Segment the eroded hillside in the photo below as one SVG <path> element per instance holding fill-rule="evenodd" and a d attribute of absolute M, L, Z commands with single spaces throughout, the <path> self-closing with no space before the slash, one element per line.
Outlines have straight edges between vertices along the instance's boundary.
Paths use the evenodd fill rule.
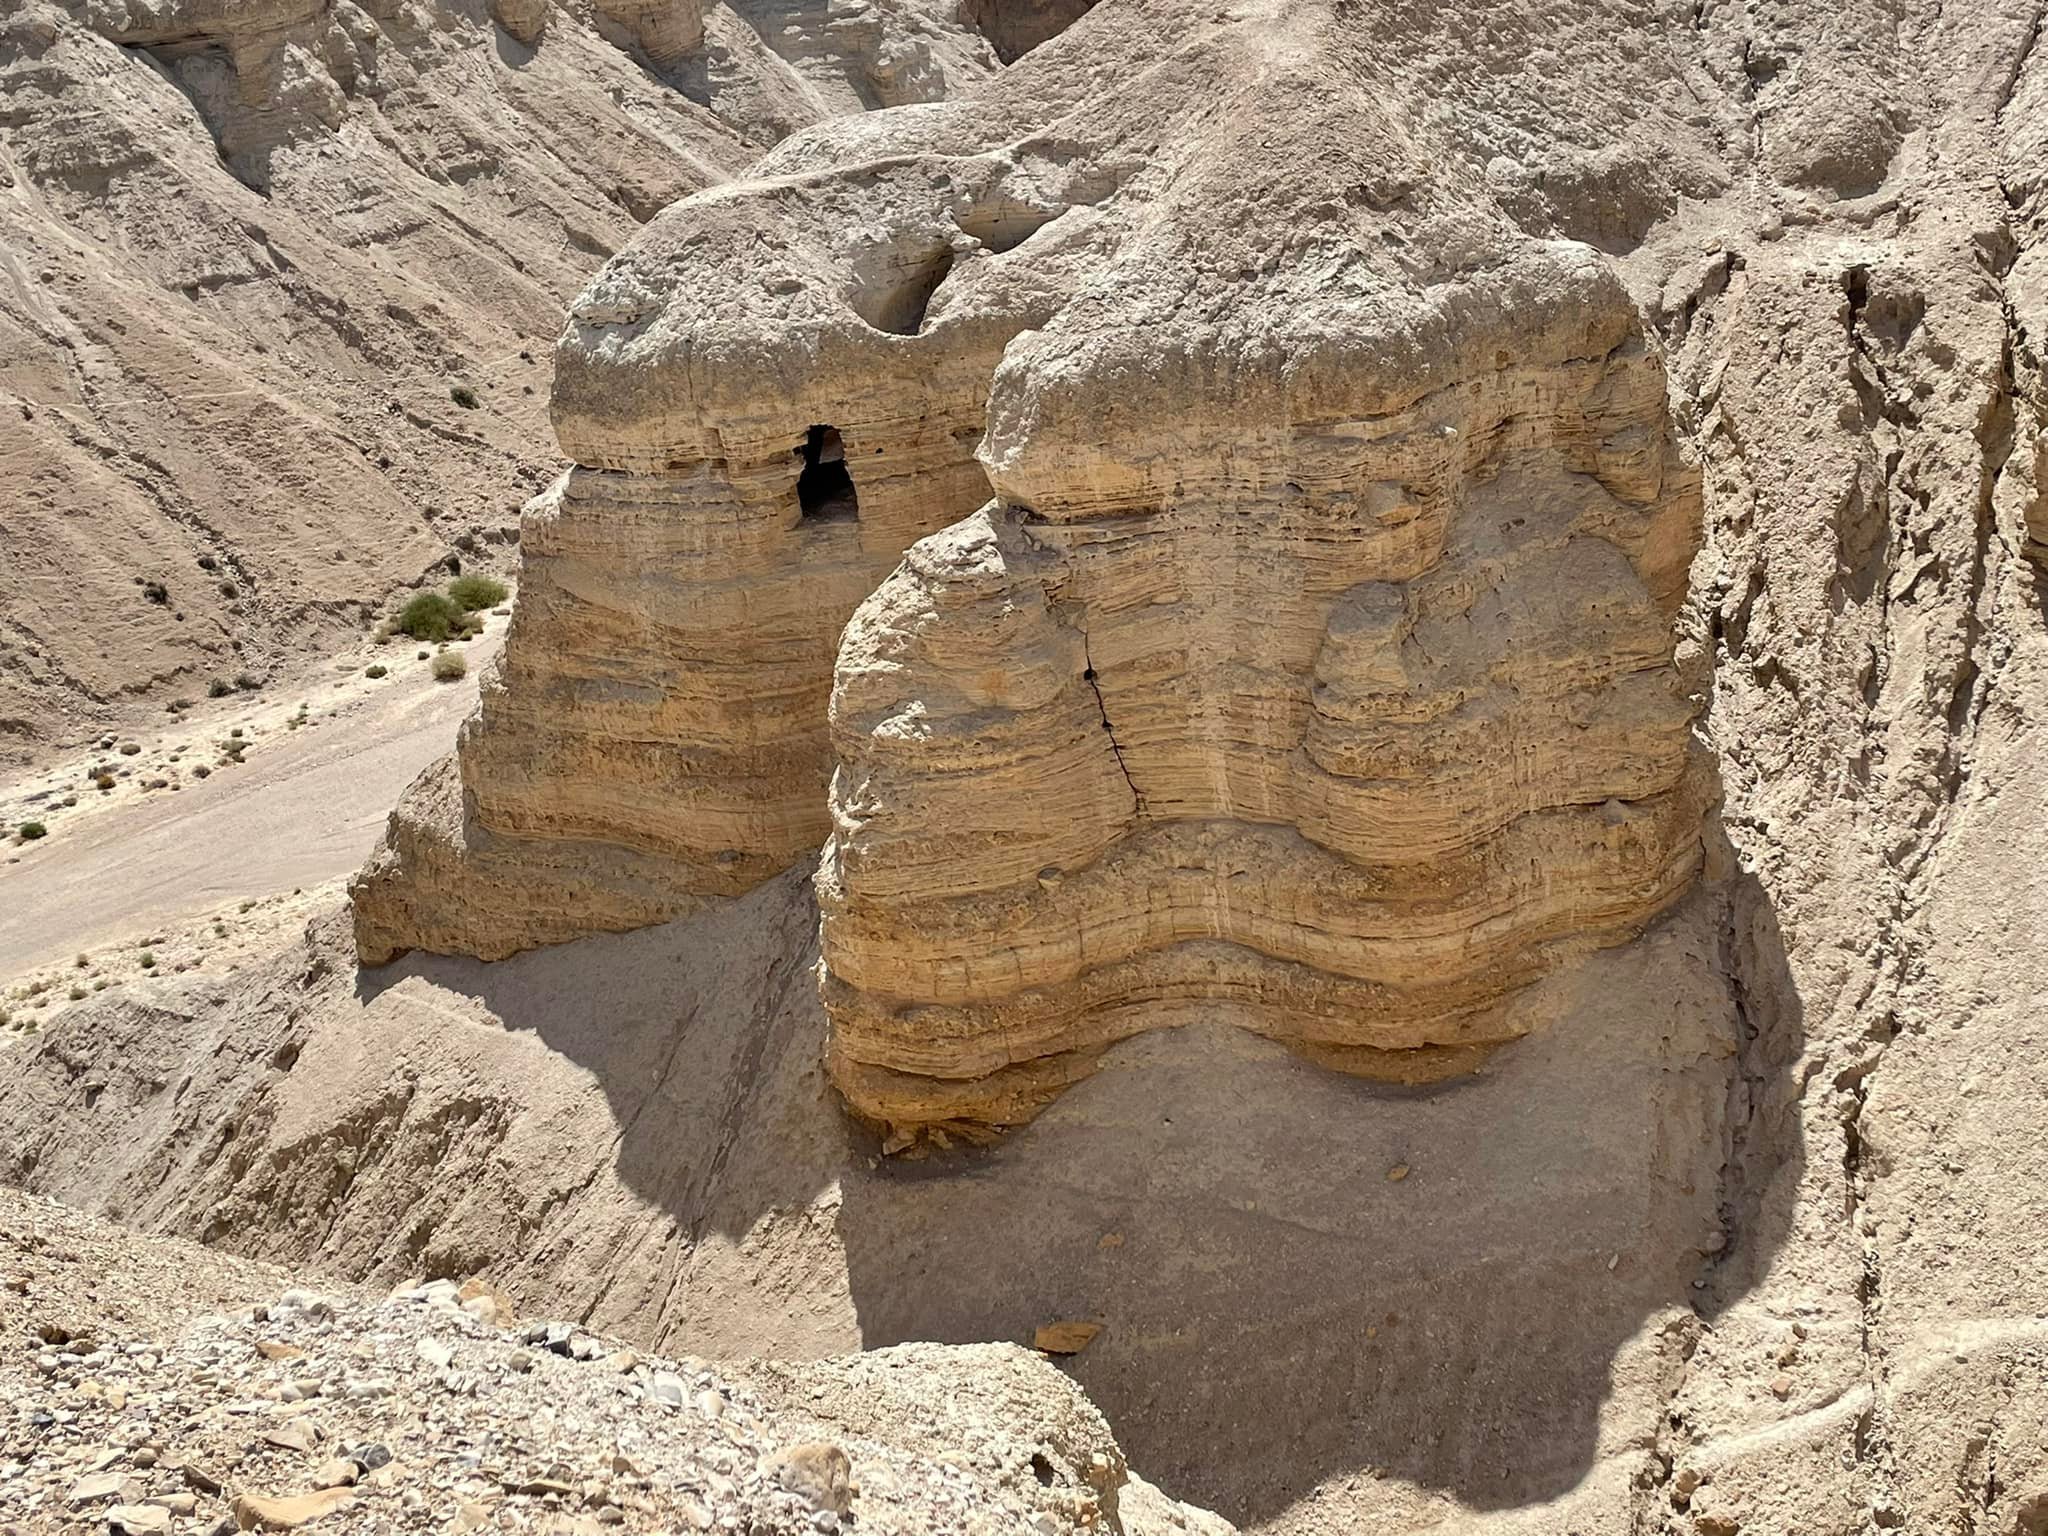
<path fill-rule="evenodd" d="M 608 255 L 670 201 L 727 178 L 792 129 L 840 112 L 940 97 L 1000 67 L 992 43 L 945 4 L 903 0 L 832 14 L 798 3 L 553 5 L 330 0 L 213 4 L 197 0 L 11 0 L 0 17 L 0 750 L 15 760 L 177 700 L 288 677 L 359 629 L 386 594 L 448 559 L 491 559 L 516 535 L 520 507 L 552 474 L 548 358 L 566 302 Z"/>
<path fill-rule="evenodd" d="M 249 976 L 112 996 L 56 1016 L 0 1085 L 1 1174 L 154 1228 L 378 1278 L 489 1271 L 517 1296 L 638 1337 L 725 1355 L 1029 1337 L 1056 1318 L 1104 1325 L 1070 1367 L 1146 1474 L 1248 1527 L 1293 1532 L 2032 1532 L 2048 1507 L 2042 1029 L 2048 605 L 2043 596 L 2048 61 L 2042 0 L 1763 5 L 1524 0 L 1483 8 L 1113 0 L 955 100 L 823 122 L 652 221 L 581 291 L 558 349 L 551 419 L 570 467 L 528 511 L 519 610 L 457 756 L 414 785 L 352 900 Z"/>

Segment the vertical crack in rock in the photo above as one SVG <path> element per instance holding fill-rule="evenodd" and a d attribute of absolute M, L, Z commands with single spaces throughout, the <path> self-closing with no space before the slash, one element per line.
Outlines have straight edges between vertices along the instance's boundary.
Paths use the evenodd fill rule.
<path fill-rule="evenodd" d="M 1753 1262 L 1754 1256 L 1744 1252 L 1743 1234 L 1754 1230 L 1762 1181 L 1752 1163 L 1772 1156 L 1772 1149 L 1756 1147 L 1757 1123 L 1772 1070 L 1766 1060 L 1780 1032 L 1780 1021 L 1770 1015 L 1774 1005 L 1754 974 L 1753 947 L 1742 933 L 1742 923 L 1754 917 L 1744 909 L 1744 895 L 1739 889 L 1719 892 L 1718 956 L 1722 974 L 1728 979 L 1737 1037 L 1735 1052 L 1731 1060 L 1724 1109 L 1725 1152 L 1716 1204 L 1724 1246 L 1714 1257 L 1712 1268 L 1717 1273 Z"/>
<path fill-rule="evenodd" d="M 1974 761 L 1977 730 L 1988 703 L 1998 658 L 1979 659 L 1994 630 L 1987 608 L 1995 601 L 1994 558 L 2003 547 L 1997 528 L 1996 495 L 2016 442 L 2013 328 L 2015 323 L 2010 298 L 2001 298 L 2000 310 L 2004 323 L 1997 369 L 1976 431 L 1981 454 L 1974 507 L 1974 533 L 1964 599 L 1963 655 L 1955 674 L 1947 717 L 1950 751 L 1947 798 L 1951 806 L 1961 797 Z"/>
<path fill-rule="evenodd" d="M 1106 735 L 1120 771 L 1131 792 L 1134 812 L 1141 816 L 1145 813 L 1144 798 L 1133 781 L 1121 746 L 1117 740 L 1114 727 L 1109 717 L 1098 675 L 1088 648 L 1088 636 L 1085 628 L 1080 628 L 1085 666 L 1082 675 L 1092 691 L 1103 731 Z"/>
<path fill-rule="evenodd" d="M 2003 128 L 2005 115 L 2011 106 L 2021 83 L 2048 26 L 2048 4 L 2036 8 L 2026 40 L 2014 56 L 2010 71 L 1999 89 L 1994 111 L 1994 123 L 1998 128 Z M 2006 190 L 2002 181 L 2000 190 Z"/>
<path fill-rule="evenodd" d="M 924 541 L 848 624 L 834 706 L 842 806 L 819 885 L 835 1082 L 899 1146 L 925 1128 L 1017 1125 L 1117 1041 L 1197 1005 L 1342 1071 L 1415 1082 L 1463 1072 L 1527 1028 L 1516 997 L 1566 956 L 1625 941 L 1690 888 L 1702 851 L 1686 741 L 1694 706 L 1673 660 L 1673 630 L 1698 530 L 1698 480 L 1674 452 L 1660 366 L 1618 289 L 1597 290 L 1593 331 L 1545 331 L 1535 276 L 1503 297 L 1502 321 L 1452 349 L 1475 364 L 1441 381 L 1333 373 L 1315 411 L 1295 403 L 1264 406 L 1287 430 L 1249 439 L 1236 423 L 1250 412 L 1191 377 L 1160 378 L 1155 399 L 1070 369 L 1036 382 L 1014 345 L 991 407 L 990 441 L 1003 443 L 1011 413 L 1035 425 L 997 461 L 998 507 Z M 909 837 L 904 825 L 961 825 L 971 785 L 980 800 L 1032 807 L 989 836 Z M 1174 451 L 1108 476 L 1079 466 L 1119 464 L 1117 444 L 1100 439 L 1113 388 L 1131 440 L 1171 442 Z M 1243 387 L 1283 395 L 1293 380 L 1319 377 L 1317 333 Z M 1114 714 L 1093 654 L 1117 656 Z M 1004 505 L 1032 508 L 1029 556 Z M 922 700 L 916 732 L 903 729 L 900 697 Z"/>

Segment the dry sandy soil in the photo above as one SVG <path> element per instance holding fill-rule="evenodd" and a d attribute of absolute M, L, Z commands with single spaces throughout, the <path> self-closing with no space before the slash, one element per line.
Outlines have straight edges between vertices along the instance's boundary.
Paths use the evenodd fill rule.
<path fill-rule="evenodd" d="M 154 970 L 223 969 L 269 950 L 361 863 L 396 796 L 415 775 L 451 748 L 459 722 L 474 708 L 481 672 L 496 656 L 506 620 L 484 614 L 485 632 L 461 648 L 469 670 L 458 682 L 437 682 L 430 672 L 435 651 L 399 636 L 380 646 L 365 642 L 263 703 L 238 697 L 196 704 L 153 733 L 106 739 L 115 745 L 58 760 L 0 791 L 0 814 L 10 831 L 33 819 L 48 829 L 37 841 L 8 840 L 0 870 L 0 978 L 7 1006 L 25 1019 L 73 991 L 142 977 L 141 954 L 150 953 Z M 96 788 L 100 773 L 116 775 L 111 789 Z M 365 675 L 372 665 L 387 668 L 382 679 Z"/>
<path fill-rule="evenodd" d="M 886 1160 L 847 1120 L 825 1081 L 807 870 L 698 920 L 541 951 L 497 964 L 423 957 L 358 977 L 336 912 L 262 970 L 108 994 L 16 1050 L 3 1176 L 91 1200 L 124 1220 L 394 1284 L 414 1274 L 487 1274 L 525 1310 L 571 1317 L 647 1346 L 724 1358 L 825 1355 L 916 1340 L 1030 1342 L 1041 1325 L 1071 1318 L 1104 1325 L 1072 1370 L 1148 1479 L 1250 1526 L 1309 1531 L 1402 1530 L 1533 1504 L 1561 1523 L 1630 1504 L 1633 1452 L 1659 1435 L 1669 1384 L 1743 1283 L 1720 1266 L 1721 1108 L 1737 1023 L 1689 1004 L 1715 955 L 1710 911 L 1697 903 L 1650 943 L 1558 980 L 1535 1003 L 1558 1022 L 1450 1093 L 1381 1088 L 1332 1075 L 1210 1020 L 1134 1042 L 994 1153 Z M 1832 1398 L 1854 1337 L 1817 1315 L 1796 1391 L 1815 1406 Z M 1774 1358 L 1759 1348 L 1739 1392 L 1767 1400 Z"/>

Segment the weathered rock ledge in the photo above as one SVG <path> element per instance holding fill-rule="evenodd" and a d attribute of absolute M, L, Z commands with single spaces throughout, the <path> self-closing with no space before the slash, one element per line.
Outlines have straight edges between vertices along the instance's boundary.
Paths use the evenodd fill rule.
<path fill-rule="evenodd" d="M 1662 383 L 1618 285 L 1544 252 L 1509 274 L 1497 311 L 1514 329 L 1458 337 L 1452 354 L 1493 364 L 1401 399 L 1389 372 L 1356 376 L 1378 399 L 1315 379 L 1316 336 L 1266 367 L 1315 384 L 1291 390 L 1254 367 L 1207 399 L 1176 378 L 1124 409 L 1160 408 L 1127 431 L 1157 455 L 1134 464 L 1077 409 L 1043 400 L 1075 375 L 1006 370 L 992 412 L 994 442 L 1026 415 L 1039 425 L 998 470 L 1006 501 L 924 541 L 853 618 L 840 651 L 834 697 L 834 836 L 818 876 L 835 1079 L 859 1112 L 897 1128 L 943 1121 L 1016 1123 L 1119 1038 L 1180 1019 L 1176 1005 L 1203 1002 L 1340 1069 L 1416 1081 L 1463 1069 L 1528 1026 L 1510 1006 L 1516 990 L 1572 954 L 1628 938 L 1687 888 L 1700 861 L 1699 799 L 1688 787 L 1688 729 L 1696 705 L 1673 658 L 1672 631 L 1700 521 L 1698 479 L 1676 459 Z"/>
<path fill-rule="evenodd" d="M 1292 13 L 1276 53 L 1249 22 L 1174 25 L 1124 64 L 1157 72 L 1142 106 L 1080 26 L 963 103 L 824 125 L 776 150 L 747 182 L 686 198 L 611 263 L 578 300 L 558 351 L 553 421 L 575 468 L 527 512 L 520 612 L 458 761 L 419 783 L 353 894 L 365 964 L 417 947 L 499 958 L 536 945 L 664 920 L 745 891 L 830 840 L 819 878 L 834 1077 L 858 1113 L 891 1127 L 1018 1123 L 1111 1043 L 1205 1001 L 1335 1067 L 1413 1080 L 1461 1069 L 1530 1026 L 1509 1005 L 1516 991 L 1571 955 L 1629 938 L 1688 887 L 1700 859 L 1699 803 L 1686 768 L 1698 684 L 1674 664 L 1674 628 L 1701 522 L 1699 482 L 1677 459 L 1660 366 L 1623 286 L 1596 251 L 1518 229 L 1468 168 L 1422 173 L 1333 14 Z M 1284 103 L 1291 139 L 1256 129 Z"/>

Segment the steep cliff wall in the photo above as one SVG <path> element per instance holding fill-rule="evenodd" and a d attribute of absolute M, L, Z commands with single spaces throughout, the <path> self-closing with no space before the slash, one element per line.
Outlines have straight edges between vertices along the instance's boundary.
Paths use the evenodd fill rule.
<path fill-rule="evenodd" d="M 496 958 L 593 931 L 641 926 L 741 892 L 817 849 L 826 834 L 827 706 L 833 657 L 844 622 L 915 540 L 974 510 L 989 488 L 975 456 L 990 379 L 1010 337 L 1046 318 L 1096 246 L 1085 219 L 1013 249 L 1068 208 L 1100 195 L 1101 176 L 1040 155 L 993 153 L 791 174 L 803 147 L 762 167 L 774 175 L 682 202 L 581 295 L 557 353 L 555 431 L 576 467 L 527 510 L 523 591 L 502 667 L 462 739 L 458 768 L 425 777 L 394 815 L 392 836 L 354 887 L 359 947 L 371 965 L 411 947 Z"/>
<path fill-rule="evenodd" d="M 1088 402 L 1058 414 L 1077 440 L 1050 443 L 1040 384 L 1021 367 L 1006 374 L 994 433 L 1031 411 L 1042 425 L 1000 473 L 1004 502 L 919 544 L 848 625 L 834 684 L 834 834 L 818 876 L 835 1079 L 858 1111 L 897 1127 L 942 1120 L 1016 1123 L 1119 1037 L 1180 1020 L 1199 1002 L 1347 1071 L 1421 1080 L 1464 1069 L 1529 1025 L 1509 1005 L 1518 988 L 1569 956 L 1629 937 L 1685 890 L 1700 862 L 1699 798 L 1685 786 L 1693 697 L 1673 662 L 1673 625 L 1699 528 L 1698 479 L 1676 461 L 1661 379 L 1618 284 L 1542 258 L 1509 278 L 1499 310 L 1517 329 L 1456 337 L 1454 352 L 1492 365 L 1408 397 L 1391 374 L 1337 375 L 1338 387 L 1295 391 L 1278 411 L 1247 406 L 1258 377 L 1206 400 L 1179 377 L 1159 380 L 1117 423 L 1151 450 L 1137 466 L 1100 435 Z"/>
<path fill-rule="evenodd" d="M 523 597 L 503 661 L 452 767 L 424 777 L 394 814 L 390 834 L 352 889 L 360 955 L 374 965 L 413 947 L 496 958 L 598 930 L 633 928 L 739 893 L 823 843 L 831 759 L 826 716 L 834 653 L 846 619 L 914 541 L 975 510 L 989 490 L 975 455 L 991 379 L 1011 337 L 1046 320 L 1112 247 L 1116 193 L 1147 169 L 1141 146 L 1123 142 L 1109 59 L 1052 42 L 1030 61 L 1057 84 L 997 89 L 963 109 L 836 119 L 797 135 L 755 166 L 751 179 L 675 205 L 579 298 L 556 354 L 555 433 L 577 467 L 530 510 Z M 1183 119 L 1205 106 L 1201 80 L 1177 70 L 1154 109 Z M 846 483 L 831 495 L 805 493 L 828 434 Z M 1064 100 L 1089 153 L 1040 130 Z"/>

